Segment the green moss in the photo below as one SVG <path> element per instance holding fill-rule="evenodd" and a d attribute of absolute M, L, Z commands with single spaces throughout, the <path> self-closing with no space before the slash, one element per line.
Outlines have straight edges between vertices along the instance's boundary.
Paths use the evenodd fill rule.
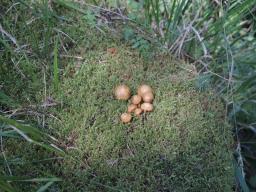
<path fill-rule="evenodd" d="M 184 70 L 179 69 L 178 64 L 188 69 L 190 66 L 184 63 L 176 61 L 165 55 L 156 55 L 153 61 L 145 61 L 137 53 L 118 43 L 110 45 L 118 50 L 116 55 L 107 54 L 107 46 L 102 45 L 100 49 L 89 51 L 84 55 L 85 59 L 81 66 L 72 77 L 64 79 L 61 92 L 54 97 L 62 103 L 62 107 L 52 112 L 61 120 L 51 120 L 49 126 L 62 142 L 68 153 L 69 158 L 65 159 L 59 170 L 66 177 L 66 181 L 59 187 L 71 191 L 82 189 L 88 191 L 111 191 L 115 189 L 122 191 L 223 191 L 231 191 L 232 183 L 232 167 L 229 146 L 231 142 L 229 128 L 221 117 L 222 105 L 214 99 L 211 93 L 198 93 L 193 86 L 194 77 Z M 146 83 L 152 86 L 155 92 L 154 112 L 144 115 L 140 118 L 134 118 L 131 124 L 125 125 L 120 122 L 119 118 L 121 113 L 127 109 L 127 102 L 115 100 L 113 96 L 113 88 L 120 83 L 125 83 L 131 87 L 134 94 L 138 85 Z"/>
<path fill-rule="evenodd" d="M 62 159 L 56 158 L 56 154 L 52 155 L 42 149 L 17 140 L 9 140 L 5 142 L 6 155 L 14 176 L 26 176 L 30 178 L 56 176 L 62 178 L 63 182 L 56 183 L 51 187 L 51 191 L 175 191 L 232 191 L 233 178 L 231 158 L 231 147 L 232 140 L 230 130 L 223 118 L 223 108 L 220 102 L 216 100 L 211 92 L 198 92 L 194 87 L 194 76 L 187 71 L 191 66 L 181 61 L 176 61 L 165 54 L 151 53 L 150 59 L 142 58 L 136 50 L 132 50 L 125 44 L 96 32 L 87 25 L 80 15 L 65 12 L 65 18 L 72 18 L 70 23 L 61 23 L 56 27 L 71 37 L 77 43 L 70 43 L 70 39 L 62 37 L 63 42 L 69 45 L 67 54 L 60 48 L 59 54 L 77 55 L 85 58 L 81 61 L 76 59 L 60 58 L 61 85 L 58 92 L 50 94 L 48 88 L 46 93 L 52 96 L 60 105 L 50 110 L 46 109 L 40 109 L 44 116 L 53 118 L 46 118 L 44 131 L 47 131 L 58 139 L 59 145 L 67 151 L 67 155 Z M 23 59 L 21 69 L 29 78 L 27 85 L 21 80 L 14 80 L 11 72 L 7 79 L 3 76 L 0 80 L 5 82 L 8 86 L 16 84 L 8 93 L 15 96 L 21 90 L 20 99 L 26 103 L 35 97 L 34 101 L 44 101 L 44 90 L 43 75 L 36 64 L 49 63 L 46 68 L 46 77 L 50 79 L 52 60 L 44 58 L 43 50 L 37 49 L 41 37 L 33 37 L 31 45 L 38 58 L 29 58 L 30 63 Z M 139 84 L 146 83 L 152 86 L 155 92 L 154 112 L 144 115 L 140 118 L 134 118 L 131 124 L 125 125 L 120 122 L 120 115 L 127 110 L 127 102 L 115 100 L 113 96 L 113 88 L 121 83 L 125 83 L 131 87 L 134 94 Z M 37 183 L 17 183 L 17 187 L 23 191 L 34 191 L 39 188 Z M 32 28 L 27 29 L 24 42 L 29 41 L 31 31 L 40 31 L 41 27 L 40 22 Z M 117 53 L 113 55 L 107 52 L 107 48 L 116 47 Z M 2 162 L 0 169 L 6 171 L 6 166 Z M 64 13 L 63 9 L 59 9 L 60 15 Z M 47 85 L 51 86 L 51 80 L 47 81 Z M 48 157 L 54 155 L 54 160 Z"/>

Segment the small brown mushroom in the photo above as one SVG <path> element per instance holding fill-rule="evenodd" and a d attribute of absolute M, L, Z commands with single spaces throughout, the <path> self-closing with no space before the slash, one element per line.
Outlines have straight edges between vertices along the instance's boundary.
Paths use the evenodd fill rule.
<path fill-rule="evenodd" d="M 121 121 L 124 123 L 129 123 L 131 121 L 132 117 L 130 113 L 123 113 L 121 116 Z"/>
<path fill-rule="evenodd" d="M 135 111 L 135 110 L 137 107 L 137 105 L 133 104 L 129 105 L 128 104 L 128 108 L 127 112 L 130 113 L 134 111 Z"/>
<path fill-rule="evenodd" d="M 139 95 L 134 95 L 133 97 L 132 95 L 131 102 L 136 105 L 137 105 L 142 101 L 142 97 Z"/>
<path fill-rule="evenodd" d="M 139 117 L 143 111 L 141 108 L 136 108 L 134 112 L 135 115 Z"/>
<path fill-rule="evenodd" d="M 144 94 L 143 97 L 143 101 L 147 103 L 152 103 L 154 98 L 154 96 L 152 92 L 148 92 Z"/>
<path fill-rule="evenodd" d="M 140 95 L 142 98 L 144 94 L 149 92 L 153 93 L 153 92 L 152 88 L 148 85 L 144 85 L 146 84 L 139 86 L 138 91 L 137 89 L 138 95 Z"/>
<path fill-rule="evenodd" d="M 146 112 L 149 112 L 153 111 L 153 105 L 150 103 L 144 103 L 141 105 L 141 109 Z"/>
<path fill-rule="evenodd" d="M 124 85 L 120 85 L 115 88 L 115 93 L 114 91 L 115 97 L 119 100 L 128 100 L 130 98 L 131 94 L 130 88 L 128 86 Z"/>

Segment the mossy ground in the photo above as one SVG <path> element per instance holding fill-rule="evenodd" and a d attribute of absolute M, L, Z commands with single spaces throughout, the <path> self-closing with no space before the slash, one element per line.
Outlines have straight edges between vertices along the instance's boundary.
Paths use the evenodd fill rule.
<path fill-rule="evenodd" d="M 69 157 L 62 162 L 59 170 L 65 178 L 61 188 L 71 191 L 77 190 L 94 191 L 110 191 L 114 190 L 125 191 L 230 191 L 232 184 L 232 169 L 229 150 L 230 138 L 229 128 L 225 125 L 223 120 L 222 105 L 214 99 L 211 93 L 200 93 L 194 89 L 194 76 L 182 69 L 178 65 L 188 69 L 192 67 L 184 63 L 175 61 L 171 58 L 163 54 L 159 54 L 150 60 L 143 59 L 138 54 L 120 43 L 100 44 L 93 50 L 86 52 L 84 61 L 79 66 L 71 77 L 65 78 L 55 99 L 62 103 L 62 107 L 53 112 L 59 120 L 51 120 L 49 126 L 53 133 L 57 134 L 62 146 L 66 149 Z M 144 115 L 140 118 L 134 117 L 132 123 L 125 125 L 120 122 L 120 114 L 127 110 L 127 102 L 115 100 L 113 93 L 114 86 L 124 82 L 136 93 L 136 87 L 142 83 L 150 84 L 155 91 L 154 112 Z M 106 50 L 111 46 L 117 50 L 117 54 L 111 54 Z M 78 64 L 74 62 L 66 74 Z"/>
<path fill-rule="evenodd" d="M 12 146 L 7 146 L 11 149 L 7 154 L 9 159 L 19 158 L 23 160 L 18 163 L 12 162 L 11 167 L 15 175 L 42 176 L 56 175 L 64 180 L 51 186 L 50 191 L 187 191 L 231 191 L 233 180 L 230 147 L 232 142 L 230 128 L 225 124 L 222 105 L 210 91 L 200 92 L 194 88 L 195 75 L 184 69 L 194 69 L 183 61 L 177 61 L 163 53 L 155 53 L 149 58 L 145 59 L 137 52 L 121 41 L 96 32 L 86 25 L 79 19 L 75 25 L 65 29 L 65 33 L 76 39 L 77 45 L 69 50 L 68 54 L 82 56 L 82 61 L 75 58 L 65 58 L 60 59 L 62 79 L 57 91 L 52 89 L 49 94 L 59 105 L 46 111 L 52 117 L 46 119 L 47 131 L 58 139 L 59 146 L 67 151 L 65 157 L 58 159 L 47 159 L 50 155 L 40 148 L 18 143 L 13 148 L 13 142 L 9 141 Z M 138 86 L 143 83 L 151 85 L 155 91 L 154 111 L 139 118 L 134 117 L 131 124 L 122 124 L 119 119 L 121 114 L 127 110 L 127 102 L 115 100 L 113 96 L 113 88 L 122 82 L 131 87 L 134 94 Z M 25 191 L 38 185 L 22 185 L 18 186 Z M 107 48 L 116 48 L 116 54 L 108 53 Z M 39 101 L 43 100 L 42 92 L 38 92 L 36 97 Z"/>

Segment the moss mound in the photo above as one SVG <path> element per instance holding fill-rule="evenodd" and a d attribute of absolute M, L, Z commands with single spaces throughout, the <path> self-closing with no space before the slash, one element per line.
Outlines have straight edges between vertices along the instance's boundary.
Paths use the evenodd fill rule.
<path fill-rule="evenodd" d="M 62 107 L 52 112 L 60 119 L 49 121 L 53 133 L 57 133 L 62 146 L 68 151 L 68 156 L 56 170 L 58 174 L 65 176 L 65 181 L 59 187 L 68 191 L 170 191 L 231 191 L 232 185 L 232 168 L 229 148 L 231 141 L 229 130 L 223 120 L 222 107 L 219 101 L 215 100 L 210 92 L 198 92 L 194 87 L 194 76 L 186 70 L 180 68 L 191 69 L 190 65 L 175 61 L 171 58 L 163 54 L 156 55 L 150 60 L 144 60 L 137 53 L 118 43 L 106 44 L 102 43 L 93 50 L 87 51 L 84 56 L 85 60 L 80 63 L 75 62 L 69 65 L 64 82 L 55 98 L 62 103 Z M 146 83 L 152 86 L 155 92 L 154 112 L 138 118 L 134 118 L 132 123 L 127 125 L 122 124 L 119 119 L 122 112 L 126 111 L 127 102 L 115 100 L 113 96 L 113 88 L 120 83 L 126 83 L 135 93 L 136 87 L 142 83 Z M 115 47 L 116 53 L 107 51 L 109 47 Z"/>

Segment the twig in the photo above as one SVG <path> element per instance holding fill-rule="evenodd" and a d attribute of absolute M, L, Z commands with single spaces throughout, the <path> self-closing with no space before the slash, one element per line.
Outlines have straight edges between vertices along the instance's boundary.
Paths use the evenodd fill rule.
<path fill-rule="evenodd" d="M 64 55 L 60 55 L 60 57 L 70 58 L 74 58 L 79 60 L 83 60 L 84 58 L 80 56 Z"/>
<path fill-rule="evenodd" d="M 193 25 L 199 16 L 200 12 L 200 11 L 199 9 L 195 16 L 193 20 L 189 23 L 187 27 L 186 27 L 184 23 L 183 26 L 183 31 L 182 29 L 178 38 L 177 38 L 173 44 L 169 49 L 170 52 L 174 53 L 174 50 L 176 50 L 175 53 L 175 55 L 180 56 L 182 51 L 182 48 L 187 37 L 193 26 Z"/>
<path fill-rule="evenodd" d="M 19 46 L 16 39 L 14 38 L 16 37 L 14 37 L 6 31 L 4 30 L 1 24 L 0 25 L 0 32 L 6 36 L 18 47 L 19 47 Z"/>

